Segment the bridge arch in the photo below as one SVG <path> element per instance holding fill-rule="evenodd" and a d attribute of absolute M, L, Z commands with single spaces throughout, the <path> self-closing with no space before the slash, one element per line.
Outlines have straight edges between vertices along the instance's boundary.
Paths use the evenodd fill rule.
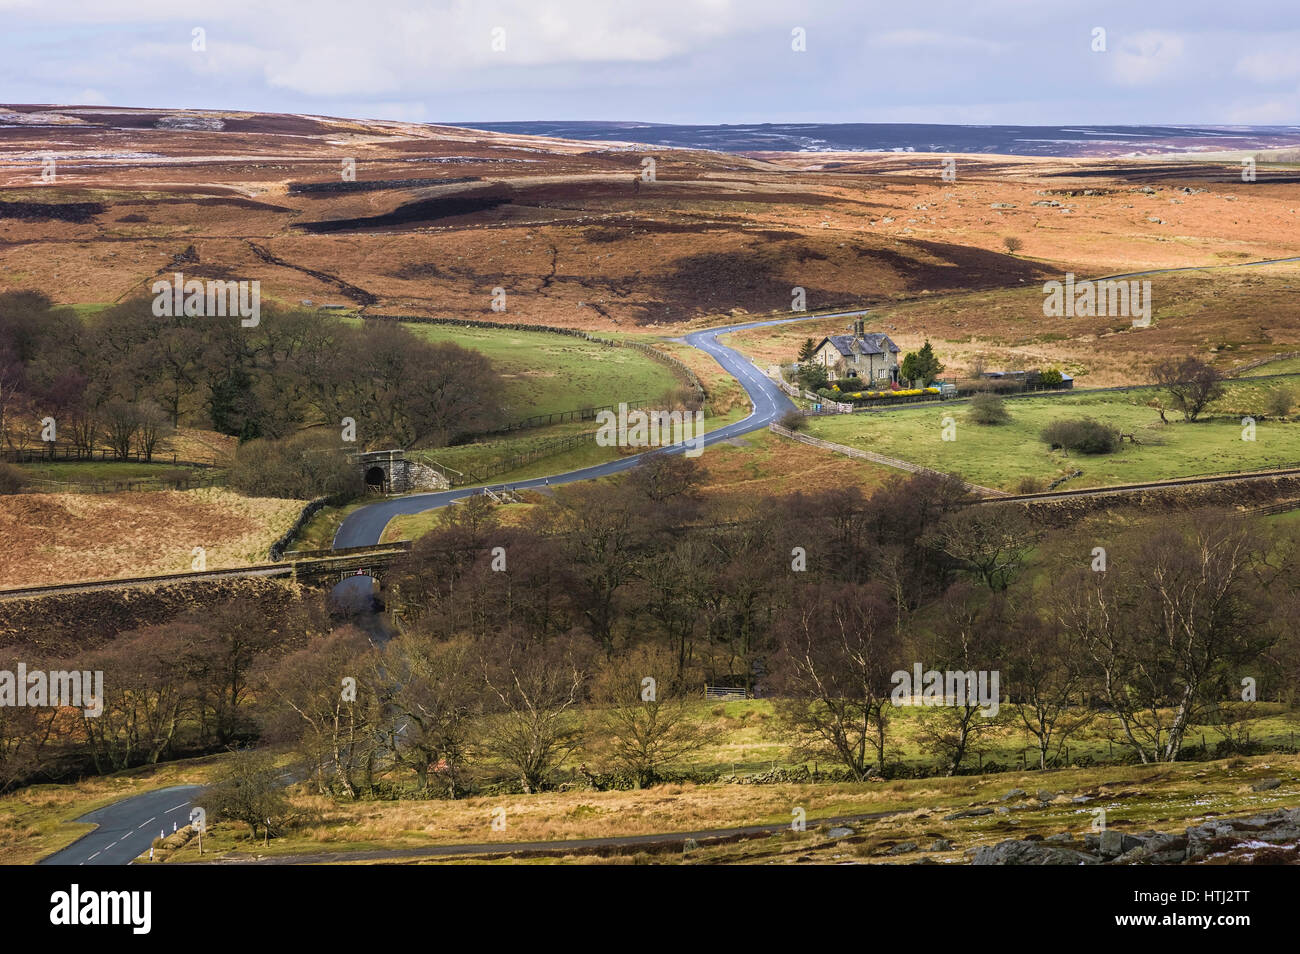
<path fill-rule="evenodd" d="M 449 489 L 449 482 L 445 476 L 426 464 L 406 459 L 405 450 L 394 449 L 382 451 L 361 452 L 352 456 L 368 488 L 373 492 L 389 494 Z"/>

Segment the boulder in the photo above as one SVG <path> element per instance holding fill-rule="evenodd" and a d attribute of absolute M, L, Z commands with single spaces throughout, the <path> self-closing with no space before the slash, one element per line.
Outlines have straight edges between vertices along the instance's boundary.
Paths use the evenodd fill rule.
<path fill-rule="evenodd" d="M 1109 858 L 1114 858 L 1143 845 L 1143 840 L 1120 831 L 1109 829 L 1101 833 L 1098 850 L 1102 856 Z"/>
<path fill-rule="evenodd" d="M 1185 859 L 1187 842 L 1186 836 L 1169 833 L 1157 833 L 1143 840 L 1140 845 L 1127 851 L 1115 858 L 1113 864 L 1179 864 Z"/>
<path fill-rule="evenodd" d="M 976 850 L 972 864 L 977 865 L 1090 865 L 1102 863 L 1096 856 L 1070 848 L 1039 842 L 1009 840 L 990 846 L 981 846 Z"/>

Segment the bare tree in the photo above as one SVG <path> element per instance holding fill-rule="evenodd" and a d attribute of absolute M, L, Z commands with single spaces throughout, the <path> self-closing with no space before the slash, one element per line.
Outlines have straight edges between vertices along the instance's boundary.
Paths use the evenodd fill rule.
<path fill-rule="evenodd" d="M 543 790 L 552 775 L 579 745 L 582 735 L 574 710 L 579 703 L 587 674 L 576 644 L 539 646 L 508 632 L 481 644 L 481 668 L 492 708 L 485 722 L 483 747 L 517 778 L 526 794 Z"/>
<path fill-rule="evenodd" d="M 173 430 L 170 424 L 168 415 L 155 401 L 145 400 L 137 404 L 136 411 L 138 424 L 137 431 L 138 448 L 145 461 L 151 462 L 159 441 Z"/>
<path fill-rule="evenodd" d="M 285 794 L 283 774 L 269 754 L 255 750 L 234 751 L 219 763 L 213 782 L 203 789 L 196 801 L 217 819 L 242 822 L 249 825 L 254 840 L 264 825 L 268 836 L 281 831 L 290 812 L 290 804 Z"/>
<path fill-rule="evenodd" d="M 481 682 L 476 676 L 471 645 L 463 639 L 444 643 L 419 632 L 405 632 L 388 644 L 376 677 L 388 684 L 386 700 L 389 714 L 385 729 L 388 746 L 397 762 L 413 771 L 421 792 L 429 790 L 431 777 L 442 784 L 450 798 L 456 798 L 462 789 L 475 723 L 482 711 Z"/>
<path fill-rule="evenodd" d="M 1153 370 L 1153 375 L 1157 384 L 1168 393 L 1173 408 L 1182 412 L 1186 422 L 1194 422 L 1209 404 L 1224 394 L 1223 375 L 1216 368 L 1192 356 L 1180 360 L 1168 359 L 1157 364 Z"/>
<path fill-rule="evenodd" d="M 898 668 L 899 639 L 893 623 L 895 611 L 888 594 L 876 585 L 854 586 L 814 585 L 799 590 L 793 604 L 776 623 L 777 654 L 774 660 L 774 688 L 782 694 L 775 704 L 782 722 L 795 737 L 797 752 L 834 757 L 860 780 L 866 778 L 871 767 L 883 768 L 888 734 L 892 672 Z"/>
<path fill-rule="evenodd" d="M 644 647 L 609 660 L 598 675 L 593 696 L 600 706 L 596 720 L 602 754 L 617 769 L 629 773 L 637 789 L 654 784 L 663 768 L 706 744 L 710 740 L 689 709 L 685 687 L 671 677 L 675 666 L 674 653 L 660 648 Z"/>
<path fill-rule="evenodd" d="M 928 540 L 957 562 L 969 573 L 993 591 L 1005 591 L 1018 575 L 1028 555 L 1043 537 L 1044 529 L 1028 517 L 1024 511 L 1013 506 L 980 505 L 972 506 L 948 515 L 940 522 Z"/>
<path fill-rule="evenodd" d="M 1045 770 L 1051 753 L 1059 754 L 1067 741 L 1092 721 L 1095 715 L 1087 701 L 1087 669 L 1075 646 L 1063 631 L 1033 615 L 1024 614 L 1015 622 L 1007 647 L 1009 684 L 1013 687 L 1013 699 L 1024 728 L 1037 740 L 1040 769 Z"/>
<path fill-rule="evenodd" d="M 348 626 L 281 660 L 271 680 L 271 694 L 279 701 L 282 735 L 297 742 L 321 793 L 337 792 L 353 800 L 372 788 L 382 737 L 377 723 L 376 684 L 363 676 L 373 671 L 370 643 L 361 631 Z"/>
<path fill-rule="evenodd" d="M 1157 531 L 1144 530 L 1109 547 L 1106 572 L 1093 572 L 1083 568 L 1060 574 L 1053 592 L 1053 613 L 1069 639 L 1089 656 L 1098 690 L 1114 713 L 1122 739 L 1143 762 L 1176 761 L 1188 726 L 1205 706 L 1217 704 L 1216 691 L 1236 665 L 1263 652 L 1274 639 L 1264 624 L 1256 571 L 1267 543 L 1237 522 L 1198 514 L 1182 522 L 1165 521 Z"/>
<path fill-rule="evenodd" d="M 992 675 L 999 673 L 998 687 L 1001 691 L 1000 671 L 1007 637 L 1006 607 L 1000 595 L 989 598 L 963 581 L 950 588 L 943 598 L 940 619 L 929 639 L 923 642 L 927 663 L 945 675 L 945 693 L 949 671 L 962 676 L 952 684 L 959 689 L 939 707 L 923 709 L 919 736 L 921 748 L 942 758 L 947 776 L 956 775 L 970 754 L 978 751 L 981 740 L 1005 720 L 1005 712 L 990 713 L 975 691 L 980 672 L 988 673 L 988 687 L 993 688 Z"/>

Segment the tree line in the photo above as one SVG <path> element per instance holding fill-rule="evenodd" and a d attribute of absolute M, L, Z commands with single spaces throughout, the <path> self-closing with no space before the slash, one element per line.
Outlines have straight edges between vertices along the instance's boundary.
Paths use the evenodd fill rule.
<path fill-rule="evenodd" d="M 559 487 L 514 525 L 482 497 L 451 506 L 385 578 L 384 598 L 398 634 L 382 642 L 308 600 L 275 618 L 236 605 L 123 634 L 76 666 L 104 669 L 107 698 L 98 721 L 29 710 L 0 710 L 0 757 L 8 785 L 69 770 L 106 771 L 257 740 L 297 751 L 311 785 L 336 797 L 355 798 L 411 790 L 457 797 L 490 782 L 534 792 L 575 771 L 594 784 L 652 784 L 706 741 L 704 721 L 690 705 L 706 684 L 742 686 L 773 700 L 785 741 L 799 756 L 833 762 L 852 778 L 901 774 L 896 673 L 913 669 L 1000 674 L 1001 711 L 993 717 L 972 697 L 918 710 L 919 740 L 935 772 L 973 771 L 997 733 L 1013 725 L 1031 739 L 1042 768 L 1086 727 L 1102 731 L 1133 761 L 1160 762 L 1186 757 L 1189 727 L 1213 725 L 1224 747 L 1240 747 L 1251 699 L 1292 702 L 1300 645 L 1287 623 L 1297 598 L 1297 532 L 1222 513 L 1194 513 L 1135 524 L 1109 520 L 1051 531 L 1018 505 L 975 503 L 957 480 L 930 474 L 902 477 L 867 496 L 854 487 L 764 499 L 712 498 L 699 491 L 705 475 L 697 461 L 659 454 L 621 480 Z"/>
<path fill-rule="evenodd" d="M 238 320 L 194 316 L 157 317 L 146 299 L 128 301 L 84 317 L 32 291 L 0 294 L 0 442 L 13 451 L 41 447 L 43 418 L 54 418 L 57 438 L 87 456 L 102 447 L 123 459 L 133 454 L 148 460 L 169 429 L 186 426 L 210 429 L 245 440 L 286 438 L 309 426 L 324 425 L 339 435 L 347 418 L 354 422 L 358 446 L 440 445 L 501 425 L 500 379 L 485 356 L 452 343 L 430 343 L 395 323 L 350 321 L 314 311 L 266 306 L 256 328 L 244 328 Z"/>

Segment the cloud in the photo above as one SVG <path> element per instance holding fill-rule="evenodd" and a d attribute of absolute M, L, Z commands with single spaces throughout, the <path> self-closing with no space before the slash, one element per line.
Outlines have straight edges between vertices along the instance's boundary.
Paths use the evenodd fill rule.
<path fill-rule="evenodd" d="M 1121 84 L 1128 86 L 1143 86 L 1164 81 L 1177 74 L 1183 63 L 1185 44 L 1184 39 L 1176 34 L 1158 31 L 1145 31 L 1135 34 L 1123 35 L 1117 39 L 1113 32 L 1109 37 L 1111 52 L 1102 55 L 1108 56 L 1112 77 Z"/>
<path fill-rule="evenodd" d="M 867 41 L 868 46 L 887 49 L 976 52 L 989 55 L 996 55 L 1009 49 L 1009 45 L 977 37 L 943 33 L 919 29 L 901 29 L 870 35 Z"/>
<path fill-rule="evenodd" d="M 1244 110 L 1274 115 L 1292 99 L 1300 71 L 1300 9 L 1293 0 L 1253 0 L 1249 19 L 1237 8 L 1168 0 L 1090 0 L 1086 12 L 1036 0 L 932 0 L 926 5 L 866 5 L 857 0 L 662 0 L 634 5 L 593 0 L 312 0 L 0 0 L 0 88 L 5 98 L 28 102 L 84 100 L 88 90 L 117 105 L 222 108 L 468 121 L 551 118 L 704 122 L 859 121 L 1046 122 L 1236 122 Z M 1110 53 L 1090 53 L 1090 30 L 1096 22 L 1108 26 Z M 791 51 L 792 28 L 807 30 L 807 52 Z M 192 28 L 206 30 L 206 52 L 191 51 Z M 492 50 L 494 27 L 504 28 L 505 50 Z M 1258 90 L 1254 106 L 1242 90 Z"/>
<path fill-rule="evenodd" d="M 1236 125 L 1293 125 L 1300 114 L 1300 90 L 1296 90 L 1291 95 L 1246 102 L 1237 102 L 1228 107 L 1226 123 Z"/>
<path fill-rule="evenodd" d="M 1258 51 L 1248 54 L 1237 61 L 1234 72 L 1255 82 L 1268 85 L 1274 84 L 1281 80 L 1300 78 L 1300 35 L 1292 34 L 1289 46 L 1285 48 Z"/>

